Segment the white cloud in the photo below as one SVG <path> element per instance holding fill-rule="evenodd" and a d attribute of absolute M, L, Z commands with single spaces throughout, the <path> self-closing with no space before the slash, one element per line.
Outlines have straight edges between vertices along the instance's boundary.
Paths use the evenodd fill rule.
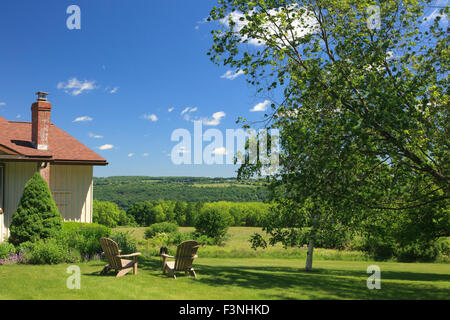
<path fill-rule="evenodd" d="M 113 94 L 117 92 L 119 88 L 120 87 L 114 87 L 113 89 L 108 92 L 111 94 Z"/>
<path fill-rule="evenodd" d="M 21 118 L 21 114 L 17 114 L 16 117 L 17 119 Z"/>
<path fill-rule="evenodd" d="M 71 122 L 82 122 L 93 121 L 93 118 L 92 118 L 88 116 L 80 116 L 82 117 L 78 117 Z"/>
<path fill-rule="evenodd" d="M 267 108 L 270 104 L 271 103 L 270 100 L 264 100 L 266 101 L 256 104 L 251 110 L 250 108 L 250 112 L 263 112 L 267 110 Z"/>
<path fill-rule="evenodd" d="M 182 115 L 189 112 L 189 113 L 197 111 L 199 109 L 196 107 L 193 108 L 187 107 L 186 108 L 182 110 L 181 115 Z"/>
<path fill-rule="evenodd" d="M 104 144 L 106 145 L 103 145 L 99 147 L 97 147 L 101 150 L 109 150 L 114 148 L 114 145 L 108 144 Z"/>
<path fill-rule="evenodd" d="M 184 109 L 181 113 L 181 115 L 184 115 L 184 119 L 187 121 L 190 121 L 191 119 L 190 115 L 187 113 L 191 113 L 196 111 L 199 109 L 196 107 L 192 108 L 188 107 Z"/>
<path fill-rule="evenodd" d="M 286 32 L 287 35 L 285 40 L 293 41 L 292 40 L 301 38 L 306 35 L 316 32 L 318 25 L 317 21 L 310 12 L 302 13 L 302 9 L 298 4 L 294 4 L 288 7 L 289 12 L 289 16 L 291 19 L 295 16 L 296 19 L 292 22 L 293 31 Z M 248 41 L 248 43 L 257 46 L 265 45 L 265 40 L 262 39 L 275 35 L 279 35 L 279 31 L 278 26 L 283 24 L 280 17 L 283 11 L 280 7 L 279 9 L 271 9 L 267 11 L 268 16 L 273 17 L 278 16 L 274 19 L 275 23 L 272 22 L 265 16 L 267 23 L 260 25 L 263 30 L 259 35 L 261 37 L 251 38 L 242 38 L 241 41 Z M 227 17 L 220 20 L 220 22 L 230 28 L 230 19 L 235 23 L 234 30 L 237 34 L 249 23 L 244 14 L 237 11 L 233 11 Z M 283 46 L 286 44 L 281 40 L 277 40 L 279 45 Z M 250 12 L 250 14 L 254 14 L 254 12 Z"/>
<path fill-rule="evenodd" d="M 211 153 L 215 155 L 227 155 L 227 151 L 226 151 L 225 147 L 221 147 L 219 148 L 215 148 Z"/>
<path fill-rule="evenodd" d="M 224 74 L 220 77 L 222 78 L 230 80 L 234 80 L 235 79 L 241 75 L 245 74 L 246 73 L 242 70 L 240 69 L 236 71 L 229 70 Z"/>
<path fill-rule="evenodd" d="M 147 120 L 149 120 L 153 122 L 154 122 L 158 121 L 158 117 L 154 114 L 145 114 L 147 115 L 143 115 L 142 117 Z"/>
<path fill-rule="evenodd" d="M 169 113 L 173 111 L 174 109 L 174 107 L 172 107 L 168 109 L 168 111 Z"/>
<path fill-rule="evenodd" d="M 428 24 L 429 22 L 433 23 L 436 18 L 439 17 L 440 17 L 442 23 L 448 24 L 448 17 L 446 13 L 445 15 L 445 11 L 444 9 L 444 13 L 440 14 L 441 8 L 435 8 L 430 14 L 424 17 L 424 21 L 426 18 Z M 442 5 L 445 6 L 445 4 Z M 436 5 L 438 5 L 437 3 Z"/>
<path fill-rule="evenodd" d="M 4 102 L 0 102 L 0 106 L 6 106 L 6 103 Z"/>
<path fill-rule="evenodd" d="M 225 117 L 226 116 L 225 112 L 221 111 L 217 112 L 212 115 L 212 118 L 203 118 L 202 121 L 204 125 L 209 126 L 216 126 L 220 124 L 221 119 Z"/>
<path fill-rule="evenodd" d="M 149 153 L 143 153 L 144 158 L 145 157 L 148 157 L 149 155 Z"/>
<path fill-rule="evenodd" d="M 63 89 L 64 91 L 65 92 L 74 96 L 78 96 L 79 95 L 85 91 L 89 91 L 95 89 L 95 81 L 91 81 L 85 80 L 86 81 L 81 81 L 74 77 L 75 78 L 69 79 L 66 83 L 64 82 L 59 82 L 57 86 L 58 89 Z"/>
<path fill-rule="evenodd" d="M 89 136 L 90 138 L 99 139 L 103 138 L 103 136 L 92 133 L 89 133 Z"/>
<path fill-rule="evenodd" d="M 129 152 L 128 157 L 133 157 L 134 155 L 134 153 L 130 153 Z"/>

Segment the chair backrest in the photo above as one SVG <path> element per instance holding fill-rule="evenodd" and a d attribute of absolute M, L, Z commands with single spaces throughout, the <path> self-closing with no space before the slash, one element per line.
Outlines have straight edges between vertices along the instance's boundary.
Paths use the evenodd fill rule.
<path fill-rule="evenodd" d="M 111 239 L 107 238 L 101 238 L 100 240 L 100 244 L 105 255 L 109 263 L 110 267 L 120 269 L 122 266 L 121 259 L 116 256 L 120 255 L 120 253 L 119 248 L 117 243 Z"/>
<path fill-rule="evenodd" d="M 191 269 L 193 261 L 199 247 L 199 243 L 195 241 L 191 240 L 182 243 L 177 247 L 177 251 L 175 257 L 175 270 L 178 271 L 183 271 Z"/>

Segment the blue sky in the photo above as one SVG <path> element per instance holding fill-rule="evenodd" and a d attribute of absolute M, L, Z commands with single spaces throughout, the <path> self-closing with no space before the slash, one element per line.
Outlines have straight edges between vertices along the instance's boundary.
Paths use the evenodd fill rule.
<path fill-rule="evenodd" d="M 174 165 L 168 155 L 177 144 L 170 139 L 172 132 L 182 127 L 193 133 L 193 120 L 204 120 L 204 129 L 215 128 L 225 134 L 225 130 L 238 128 L 235 122 L 240 115 L 251 121 L 261 120 L 270 103 L 269 98 L 256 95 L 256 91 L 245 82 L 245 76 L 227 68 L 215 66 L 206 54 L 212 43 L 210 32 L 213 25 L 204 21 L 217 0 L 169 0 L 161 1 L 139 0 L 57 0 L 17 0 L 0 2 L 0 116 L 9 120 L 30 121 L 30 107 L 38 90 L 47 91 L 53 106 L 52 122 L 106 158 L 110 164 L 106 167 L 95 167 L 95 176 L 130 175 L 173 176 L 235 176 L 236 165 Z M 66 22 L 70 15 L 65 12 L 73 3 L 81 8 L 81 30 L 68 30 Z M 427 14 L 431 17 L 437 14 L 438 9 L 430 8 Z M 435 5 L 446 5 L 448 0 L 436 0 Z"/>
<path fill-rule="evenodd" d="M 174 165 L 168 155 L 177 143 L 170 140 L 171 132 L 180 127 L 193 132 L 193 122 L 185 119 L 202 119 L 213 124 L 204 128 L 216 128 L 225 133 L 226 129 L 238 128 L 235 122 L 240 115 L 253 120 L 260 120 L 265 112 L 250 112 L 256 105 L 263 106 L 266 98 L 256 95 L 255 90 L 245 82 L 245 75 L 240 75 L 232 80 L 224 76 L 236 71 L 214 65 L 206 54 L 212 43 L 210 32 L 211 24 L 203 22 L 216 1 L 208 0 L 187 1 L 183 0 L 158 1 L 138 0 L 129 1 L 111 0 L 34 1 L 32 0 L 1 1 L 0 9 L 0 115 L 8 120 L 31 121 L 30 107 L 38 90 L 47 91 L 53 106 L 51 121 L 110 161 L 109 166 L 95 168 L 94 175 L 99 176 L 125 175 L 178 176 L 235 176 L 236 167 L 232 165 Z M 69 30 L 66 25 L 68 5 L 77 4 L 81 10 L 81 30 Z"/>

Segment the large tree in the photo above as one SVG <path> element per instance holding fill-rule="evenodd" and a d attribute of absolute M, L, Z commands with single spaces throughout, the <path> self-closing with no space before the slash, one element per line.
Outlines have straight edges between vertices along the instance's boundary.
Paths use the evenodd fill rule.
<path fill-rule="evenodd" d="M 401 0 L 374 1 L 368 0 L 307 0 L 303 1 L 281 0 L 267 1 L 223 0 L 211 11 L 209 19 L 220 23 L 213 33 L 214 44 L 209 53 L 213 61 L 245 72 L 250 83 L 256 87 L 258 92 L 281 92 L 281 102 L 273 104 L 273 112 L 266 114 L 267 126 L 280 128 L 282 147 L 279 172 L 269 176 L 273 198 L 281 205 L 265 229 L 272 235 L 271 242 L 308 241 L 310 247 L 306 269 L 312 269 L 312 250 L 317 239 L 342 230 L 354 230 L 365 214 L 389 211 L 406 211 L 424 207 L 428 215 L 439 214 L 436 210 L 448 205 L 449 179 L 448 87 L 449 41 L 446 27 L 440 20 L 448 18 L 448 7 L 426 18 L 426 10 L 431 1 Z M 260 163 L 242 166 L 240 173 L 245 176 L 256 173 L 264 166 Z M 261 238 L 255 237 L 255 245 L 262 244 Z"/>

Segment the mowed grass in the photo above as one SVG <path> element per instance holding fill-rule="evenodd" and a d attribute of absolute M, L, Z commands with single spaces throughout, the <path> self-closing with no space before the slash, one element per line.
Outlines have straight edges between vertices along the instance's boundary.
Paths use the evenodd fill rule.
<path fill-rule="evenodd" d="M 0 299 L 157 299 L 186 300 L 197 299 L 206 300 L 215 299 L 219 300 L 250 299 L 264 300 L 279 299 L 449 299 L 450 289 L 450 274 L 449 266 L 445 264 L 429 264 L 377 263 L 381 270 L 381 290 L 370 290 L 366 287 L 368 262 L 344 261 L 315 261 L 315 272 L 307 273 L 302 270 L 304 262 L 290 259 L 225 259 L 199 258 L 194 265 L 198 275 L 197 279 L 179 273 L 176 281 L 162 274 L 160 270 L 161 262 L 158 258 L 146 258 L 141 261 L 138 275 L 134 276 L 130 274 L 116 279 L 113 274 L 105 276 L 98 275 L 104 264 L 100 261 L 79 264 L 81 272 L 81 290 L 69 290 L 66 286 L 67 279 L 70 275 L 66 273 L 67 265 L 44 266 L 14 265 L 0 266 Z"/>
<path fill-rule="evenodd" d="M 258 250 L 255 257 L 247 257 L 252 251 L 248 239 L 258 228 L 230 228 L 229 237 L 224 247 L 201 247 L 198 252 L 199 258 L 195 260 L 194 267 L 198 275 L 197 280 L 178 272 L 176 281 L 161 273 L 161 259 L 157 257 L 143 256 L 139 262 L 139 273 L 135 277 L 131 273 L 121 278 L 115 278 L 112 273 L 104 277 L 99 274 L 106 262 L 98 261 L 77 264 L 81 270 L 81 290 L 67 290 L 66 282 L 70 274 L 66 273 L 69 265 L 6 265 L 0 266 L 0 299 L 146 299 L 169 300 L 227 300 L 316 299 L 450 299 L 450 264 L 438 263 L 405 263 L 368 261 L 359 253 L 337 252 L 333 250 L 316 250 L 314 257 L 314 271 L 310 273 L 304 272 L 306 250 L 299 248 L 286 250 L 279 246 L 265 250 Z M 374 264 L 381 268 L 381 290 L 371 290 L 367 289 L 367 267 Z M 120 228 L 119 231 L 130 231 L 137 240 L 143 240 L 145 228 Z M 181 231 L 192 231 L 192 228 L 181 228 Z"/>

